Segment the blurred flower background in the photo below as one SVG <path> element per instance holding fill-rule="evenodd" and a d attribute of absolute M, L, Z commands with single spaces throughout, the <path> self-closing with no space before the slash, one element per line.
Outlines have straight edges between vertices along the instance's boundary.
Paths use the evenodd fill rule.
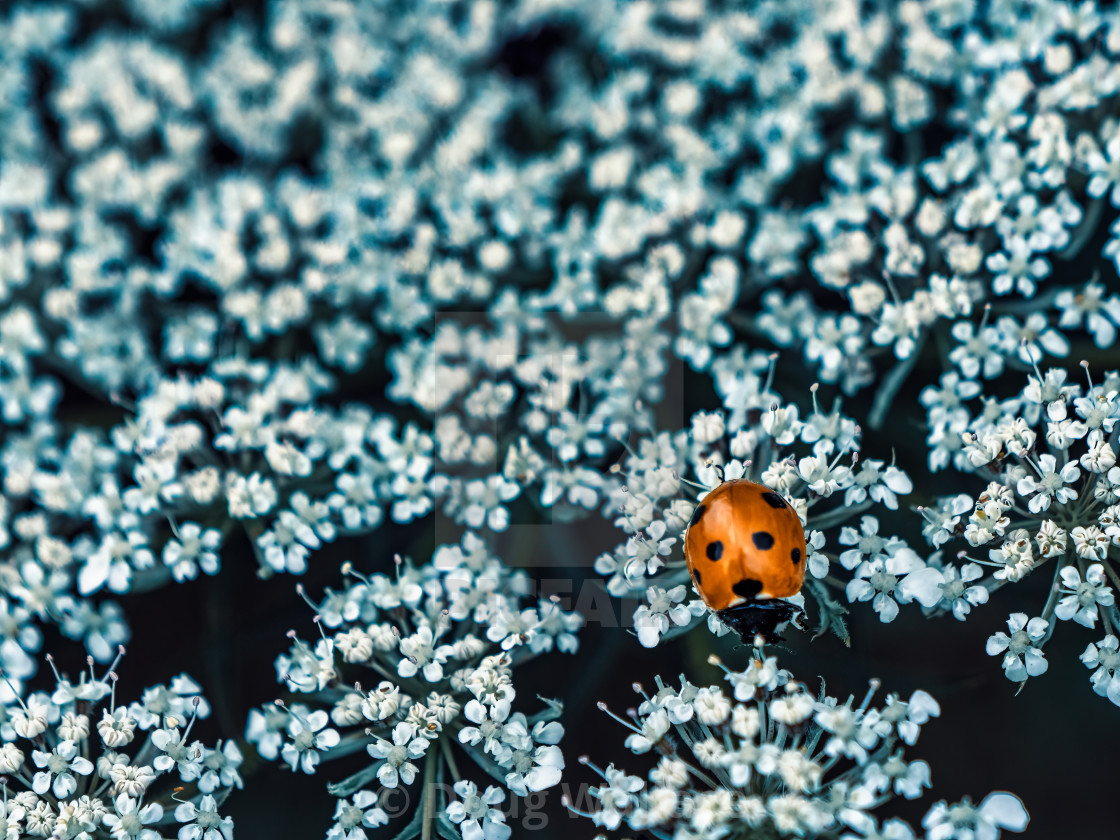
<path fill-rule="evenodd" d="M 1112 830 L 1109 795 L 1120 699 L 1120 354 L 1120 12 L 1088 0 L 772 0 L 582 1 L 79 0 L 2 4 L 0 19 L 0 751 L 3 836 L 217 839 L 230 836 L 539 838 L 635 833 L 653 837 L 995 838 L 1004 830 L 1042 838 Z M 682 533 L 707 489 L 743 476 L 785 497 L 806 525 L 805 629 L 764 650 L 731 635 L 694 592 L 682 552 Z"/>

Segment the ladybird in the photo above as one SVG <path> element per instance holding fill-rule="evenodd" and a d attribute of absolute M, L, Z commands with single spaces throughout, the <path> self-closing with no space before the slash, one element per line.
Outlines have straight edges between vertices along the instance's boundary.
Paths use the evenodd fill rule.
<path fill-rule="evenodd" d="M 685 533 L 684 544 L 688 570 L 703 601 L 745 641 L 752 642 L 757 634 L 770 643 L 780 640 L 775 628 L 786 622 L 800 623 L 804 611 L 783 599 L 799 593 L 805 577 L 807 556 L 805 535 L 799 516 L 780 494 L 763 485 L 743 479 L 725 481 L 710 491 L 695 509 Z"/>

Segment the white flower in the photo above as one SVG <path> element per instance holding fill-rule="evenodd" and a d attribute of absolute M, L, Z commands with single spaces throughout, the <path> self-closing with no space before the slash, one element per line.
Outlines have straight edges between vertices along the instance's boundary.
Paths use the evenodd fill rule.
<path fill-rule="evenodd" d="M 199 567 L 208 575 L 217 574 L 220 565 L 218 552 L 221 542 L 221 534 L 217 529 L 211 528 L 203 530 L 197 523 L 187 522 L 180 525 L 174 538 L 169 540 L 164 548 L 162 558 L 165 565 L 171 568 L 174 578 L 180 582 L 197 577 Z"/>
<path fill-rule="evenodd" d="M 1034 567 L 1035 563 L 1032 543 L 1029 536 L 1029 532 L 1024 529 L 1018 529 L 1010 534 L 1008 539 L 997 549 L 989 549 L 989 559 L 994 562 L 1005 564 L 993 573 L 994 579 L 1005 579 L 1012 582 L 1019 580 Z"/>
<path fill-rule="evenodd" d="M 22 823 L 27 813 L 27 809 L 16 801 L 10 801 L 0 802 L 0 840 L 20 840 L 27 835 L 22 831 L 23 827 Z M 44 827 L 50 828 L 45 824 Z M 39 807 L 38 803 L 35 807 Z"/>
<path fill-rule="evenodd" d="M 653 522 L 646 528 L 644 537 L 638 534 L 631 536 L 627 542 L 627 552 L 629 556 L 623 571 L 628 580 L 654 574 L 664 565 L 663 558 L 671 554 L 672 547 L 676 542 L 676 537 L 666 537 L 667 526 L 664 520 L 659 519 Z"/>
<path fill-rule="evenodd" d="M 1066 553 L 1068 533 L 1051 520 L 1047 519 L 1041 523 L 1036 538 L 1041 556 L 1045 559 L 1060 557 Z"/>
<path fill-rule="evenodd" d="M 1086 329 L 1092 334 L 1097 347 L 1104 348 L 1112 346 L 1116 339 L 1117 327 L 1120 323 L 1120 297 L 1113 295 L 1105 299 L 1106 290 L 1104 284 L 1090 281 L 1079 293 L 1069 289 L 1062 290 L 1055 299 L 1055 304 L 1062 312 L 1058 322 L 1059 327 L 1079 327 L 1084 319 Z M 1120 253 L 1112 244 L 1118 241 L 1114 238 L 1107 247 L 1113 247 L 1113 258 L 1117 259 Z M 1112 229 L 1116 233 L 1117 227 L 1115 222 Z"/>
<path fill-rule="evenodd" d="M 178 833 L 178 840 L 233 840 L 233 818 L 219 816 L 215 798 L 208 794 L 203 796 L 198 806 L 191 802 L 185 802 L 177 806 L 174 813 L 177 821 L 188 824 L 181 827 Z"/>
<path fill-rule="evenodd" d="M 102 709 L 102 719 L 97 725 L 98 732 L 105 745 L 111 749 L 118 749 L 132 741 L 137 721 L 129 715 L 127 707 L 118 705 L 111 713 L 108 709 Z"/>
<path fill-rule="evenodd" d="M 327 833 L 327 840 L 368 840 L 368 836 L 362 827 L 376 828 L 389 822 L 389 817 L 383 809 L 377 805 L 378 796 L 369 790 L 361 790 L 354 795 L 349 802 L 343 798 L 338 801 L 334 816 L 334 823 Z"/>
<path fill-rule="evenodd" d="M 822 551 L 826 542 L 824 534 L 817 530 L 808 530 L 806 534 L 806 543 L 808 555 L 807 568 L 809 573 L 818 579 L 823 579 L 828 575 L 829 567 L 828 555 Z"/>
<path fill-rule="evenodd" d="M 940 499 L 936 510 L 920 507 L 919 511 L 927 522 L 923 529 L 923 534 L 933 547 L 937 548 L 952 538 L 955 530 L 960 521 L 961 515 L 974 509 L 974 500 L 968 494 L 958 494 L 957 496 Z"/>
<path fill-rule="evenodd" d="M 1094 669 L 1090 679 L 1094 691 L 1099 695 L 1107 697 L 1113 703 L 1120 706 L 1120 643 L 1115 635 L 1108 633 L 1101 642 L 1094 644 L 1090 643 L 1080 658 L 1087 668 Z"/>
<path fill-rule="evenodd" d="M 511 834 L 511 828 L 505 824 L 505 815 L 497 806 L 505 800 L 505 791 L 496 786 L 488 786 L 480 796 L 475 784 L 467 780 L 456 782 L 453 788 L 462 800 L 452 802 L 447 806 L 446 813 L 449 820 L 459 825 L 463 840 L 506 840 Z"/>
<path fill-rule="evenodd" d="M 869 496 L 872 501 L 882 503 L 888 510 L 898 510 L 898 495 L 905 495 L 913 492 L 913 483 L 906 473 L 892 464 L 884 469 L 884 462 L 872 459 L 861 461 L 859 472 L 854 473 L 854 484 L 845 492 L 844 505 L 853 505 L 863 501 Z"/>
<path fill-rule="evenodd" d="M 150 803 L 140 808 L 138 799 L 121 794 L 114 801 L 116 813 L 106 814 L 103 818 L 104 825 L 110 829 L 110 833 L 115 840 L 158 840 L 160 834 L 154 829 L 143 828 L 161 822 L 164 814 L 163 807 L 157 803 Z"/>
<path fill-rule="evenodd" d="M 73 740 L 62 740 L 51 753 L 38 750 L 33 751 L 32 756 L 35 765 L 42 769 L 34 775 L 32 788 L 38 795 L 43 795 L 50 791 L 59 799 L 66 799 L 77 789 L 77 782 L 73 774 L 88 775 L 94 770 L 93 764 L 86 758 L 78 754 L 78 746 Z"/>
<path fill-rule="evenodd" d="M 368 753 L 375 759 L 379 759 L 377 777 L 383 786 L 393 788 L 402 782 L 409 786 L 416 778 L 417 768 L 409 759 L 421 757 L 426 752 L 430 743 L 427 739 L 418 736 L 414 727 L 403 721 L 394 727 L 392 734 L 392 742 L 379 738 L 373 743 L 367 746 Z"/>
<path fill-rule="evenodd" d="M 967 563 L 959 569 L 951 564 L 944 568 L 944 581 L 940 586 L 942 593 L 942 601 L 951 607 L 952 613 L 957 620 L 964 621 L 973 606 L 987 603 L 989 595 L 988 590 L 982 585 L 967 586 L 969 582 L 979 580 L 983 575 L 983 569 L 976 563 Z"/>
<path fill-rule="evenodd" d="M 1045 637 L 1049 622 L 1039 617 L 1029 619 L 1025 613 L 1013 613 L 1007 621 L 1011 636 L 999 631 L 988 639 L 986 647 L 987 654 L 993 656 L 1003 654 L 1002 666 L 1008 679 L 1015 681 L 1023 681 L 1032 676 L 1039 676 L 1047 670 L 1048 664 L 1041 649 L 1038 645 Z"/>
<path fill-rule="evenodd" d="M 1107 437 L 1102 429 L 1098 428 L 1089 432 L 1087 437 L 1088 451 L 1079 458 L 1079 462 L 1083 468 L 1092 473 L 1106 473 L 1116 464 L 1117 456 Z"/>
<path fill-rule="evenodd" d="M 984 326 L 977 332 L 971 323 L 963 320 L 955 322 L 950 333 L 961 344 L 950 352 L 949 359 L 960 368 L 961 375 L 970 380 L 982 374 L 983 378 L 988 379 L 994 378 L 1002 372 L 1004 364 L 1004 356 L 999 352 L 1000 336 L 998 330 L 990 326 Z M 955 380 L 947 380 L 943 377 L 943 384 L 955 385 Z"/>
<path fill-rule="evenodd" d="M 1081 559 L 1103 561 L 1107 559 L 1110 541 L 1109 535 L 1094 524 L 1087 527 L 1077 526 L 1071 530 L 1070 535 L 1073 539 L 1075 552 Z"/>
<path fill-rule="evenodd" d="M 625 743 L 626 747 L 636 754 L 643 754 L 653 748 L 670 729 L 671 723 L 668 713 L 663 709 L 655 709 L 643 718 L 641 722 L 641 731 L 627 736 Z"/>
<path fill-rule="evenodd" d="M 246 737 L 249 742 L 255 744 L 258 752 L 266 759 L 273 760 L 279 755 L 283 741 L 283 734 L 287 728 L 291 717 L 287 711 L 274 705 L 266 705 L 263 711 L 256 709 L 250 711 L 246 732 Z"/>
<path fill-rule="evenodd" d="M 1076 488 L 1066 486 L 1079 480 L 1080 472 L 1077 460 L 1068 461 L 1058 470 L 1055 456 L 1048 454 L 1039 455 L 1037 466 L 1031 463 L 1038 474 L 1038 478 L 1026 473 L 1016 484 L 1016 492 L 1023 497 L 1031 496 L 1028 506 L 1031 512 L 1036 514 L 1048 509 L 1054 498 L 1061 505 L 1078 498 L 1078 492 Z"/>
<path fill-rule="evenodd" d="M 563 731 L 559 725 L 554 722 L 544 726 L 540 723 L 535 725 L 532 732 L 533 740 L 541 744 L 530 749 L 515 750 L 510 758 L 515 769 L 505 776 L 505 785 L 518 796 L 527 796 L 529 792 L 541 791 L 554 786 L 560 782 L 565 764 L 561 750 L 555 745 Z"/>
<path fill-rule="evenodd" d="M 815 455 L 805 457 L 799 460 L 798 465 L 799 472 L 806 483 L 813 492 L 821 496 L 827 497 L 837 490 L 847 486 L 851 480 L 851 472 L 849 468 L 835 463 L 830 464 L 825 456 L 819 457 Z"/>
<path fill-rule="evenodd" d="M 783 406 L 773 406 L 770 410 L 763 413 L 761 420 L 761 425 L 764 431 L 773 438 L 776 443 L 782 446 L 787 446 L 793 443 L 801 433 L 804 425 L 798 418 L 798 407 L 794 404 Z"/>
<path fill-rule="evenodd" d="M 845 569 L 855 569 L 862 561 L 874 559 L 877 555 L 888 553 L 884 551 L 891 543 L 888 539 L 879 536 L 880 522 L 875 516 L 865 515 L 860 518 L 860 529 L 858 533 L 850 524 L 842 527 L 838 542 L 842 545 L 857 546 L 841 552 L 838 559 Z"/>
<path fill-rule="evenodd" d="M 465 719 L 476 726 L 465 726 L 459 730 L 459 738 L 460 742 L 475 745 L 482 743 L 485 752 L 496 753 L 500 750 L 503 724 L 509 718 L 511 709 L 509 701 L 506 699 L 487 705 L 474 698 L 466 703 L 463 710 Z"/>
<path fill-rule="evenodd" d="M 723 438 L 725 431 L 724 417 L 718 412 L 698 412 L 692 416 L 691 427 L 691 432 L 693 440 L 701 444 L 710 444 Z"/>
<path fill-rule="evenodd" d="M 906 601 L 906 592 L 896 591 L 900 578 L 924 567 L 924 563 L 913 550 L 907 547 L 901 547 L 892 554 L 861 562 L 855 573 L 855 577 L 846 585 L 846 594 L 850 602 L 871 600 L 873 608 L 880 614 L 880 619 L 884 624 L 893 621 L 897 616 L 899 609 L 896 595 Z"/>
<path fill-rule="evenodd" d="M 735 699 L 740 702 L 747 702 L 764 692 L 769 692 L 788 682 L 790 673 L 778 667 L 776 657 L 771 656 L 761 660 L 751 660 L 751 666 L 740 672 L 733 671 L 726 673 L 725 678 L 733 685 Z M 674 722 L 683 722 L 683 718 Z"/>
<path fill-rule="evenodd" d="M 508 480 L 498 473 L 484 480 L 476 479 L 466 483 L 464 504 L 461 516 L 466 525 L 472 528 L 481 528 L 484 524 L 494 531 L 499 532 L 506 530 L 510 522 L 509 513 L 505 503 L 514 499 L 521 493 L 521 487 L 516 483 Z"/>
<path fill-rule="evenodd" d="M 438 682 L 443 676 L 443 665 L 450 653 L 449 646 L 436 646 L 432 627 L 425 622 L 412 636 L 401 639 L 399 648 L 403 656 L 398 665 L 398 674 L 404 678 L 409 678 L 422 671 L 424 678 L 430 682 Z"/>
<path fill-rule="evenodd" d="M 702 602 L 694 601 L 683 603 L 687 593 L 685 586 L 681 585 L 667 591 L 653 585 L 647 589 L 646 596 L 649 603 L 640 605 L 635 611 L 633 617 L 635 631 L 641 644 L 648 648 L 656 647 L 661 638 L 673 625 L 686 626 L 696 617 L 703 614 L 704 607 Z"/>
<path fill-rule="evenodd" d="M 949 806 L 943 801 L 935 804 L 925 816 L 922 824 L 927 830 L 927 840 L 997 840 L 1001 829 L 1022 833 L 1029 821 L 1029 817 L 1020 800 L 1011 793 L 995 792 L 986 796 L 979 806 L 973 806 L 969 798 Z"/>
<path fill-rule="evenodd" d="M 614 831 L 621 824 L 624 813 L 637 803 L 636 793 L 642 790 L 645 785 L 644 781 L 639 777 L 627 775 L 623 770 L 616 769 L 613 764 L 607 767 L 603 774 L 607 784 L 591 789 L 591 795 L 599 800 L 599 809 L 594 812 L 593 819 L 596 825 Z"/>
<path fill-rule="evenodd" d="M 731 703 L 717 687 L 702 687 L 698 692 L 693 704 L 697 719 L 700 723 L 711 726 L 719 725 L 729 717 L 731 710 Z"/>
<path fill-rule="evenodd" d="M 176 768 L 181 777 L 188 782 L 197 778 L 201 770 L 202 753 L 200 743 L 187 744 L 186 734 L 181 734 L 176 725 L 154 730 L 151 736 L 151 743 L 162 753 L 153 757 L 152 764 L 157 771 L 163 772 Z"/>
<path fill-rule="evenodd" d="M 319 761 L 319 751 L 328 750 L 338 745 L 340 738 L 338 731 L 326 726 L 329 721 L 327 712 L 320 709 L 303 714 L 292 714 L 287 733 L 290 740 L 284 742 L 281 752 L 282 759 L 295 771 L 298 767 L 308 774 L 314 773 Z"/>
<path fill-rule="evenodd" d="M 244 786 L 238 769 L 243 760 L 242 753 L 234 740 L 228 740 L 223 747 L 219 741 L 218 748 L 206 749 L 202 763 L 203 771 L 198 783 L 200 791 L 205 794 L 214 792 L 218 787 L 231 788 Z"/>
<path fill-rule="evenodd" d="M 259 472 L 255 472 L 246 477 L 237 473 L 229 472 L 226 479 L 226 491 L 229 515 L 233 518 L 251 518 L 265 515 L 274 508 L 277 501 L 277 492 L 271 479 L 263 477 Z"/>
<path fill-rule="evenodd" d="M 400 692 L 398 687 L 387 681 L 382 681 L 377 688 L 370 691 L 361 702 L 361 711 L 366 718 L 372 721 L 378 721 L 386 719 L 396 712 L 400 704 Z"/>
<path fill-rule="evenodd" d="M 10 713 L 12 726 L 15 732 L 21 737 L 33 740 L 47 729 L 51 708 L 50 703 L 41 696 L 35 695 L 29 698 L 18 708 L 12 709 Z M 57 716 L 57 708 L 54 712 Z"/>
<path fill-rule="evenodd" d="M 893 694 L 887 698 L 887 705 L 882 714 L 883 718 L 894 723 L 903 742 L 910 745 L 915 744 L 920 732 L 920 727 L 934 717 L 940 716 L 941 710 L 939 703 L 926 691 L 919 689 L 912 693 L 908 701 L 902 702 Z"/>
<path fill-rule="evenodd" d="M 17 773 L 24 764 L 25 758 L 24 752 L 11 743 L 6 743 L 0 746 L 0 773 L 11 774 Z"/>
<path fill-rule="evenodd" d="M 1114 595 L 1107 583 L 1103 565 L 1095 562 L 1087 568 L 1084 582 L 1076 566 L 1066 566 L 1061 569 L 1060 576 L 1062 581 L 1061 592 L 1068 594 L 1058 602 L 1054 612 L 1060 620 L 1071 620 L 1089 628 L 1094 628 L 1098 615 L 1098 605 L 1111 606 L 1114 602 Z"/>
<path fill-rule="evenodd" d="M 858 711 L 854 711 L 848 706 L 825 707 L 816 713 L 815 720 L 822 728 L 833 736 L 825 743 L 825 752 L 829 755 L 841 755 L 855 759 L 860 765 L 866 762 L 868 750 L 874 749 L 881 736 L 876 729 L 874 720 Z"/>

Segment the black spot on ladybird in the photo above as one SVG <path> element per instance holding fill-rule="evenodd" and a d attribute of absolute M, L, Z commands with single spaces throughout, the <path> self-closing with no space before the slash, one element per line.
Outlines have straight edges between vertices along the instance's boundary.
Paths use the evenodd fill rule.
<path fill-rule="evenodd" d="M 702 586 L 702 580 L 700 571 L 697 569 L 693 569 L 692 572 L 693 576 L 698 587 Z"/>
<path fill-rule="evenodd" d="M 771 549 L 775 541 L 773 536 L 769 532 L 761 531 L 752 533 L 752 542 L 757 549 L 764 551 Z"/>
<path fill-rule="evenodd" d="M 713 561 L 719 560 L 722 556 L 723 550 L 723 546 L 722 542 L 717 540 L 708 544 L 706 548 L 706 554 L 709 559 Z"/>
<path fill-rule="evenodd" d="M 705 505 L 701 504 L 695 508 L 689 522 L 689 527 L 691 527 L 697 523 L 705 511 L 706 509 Z"/>
<path fill-rule="evenodd" d="M 762 583 L 756 580 L 744 578 L 732 586 L 732 589 L 735 594 L 748 600 L 753 599 L 762 590 Z"/>
<path fill-rule="evenodd" d="M 793 548 L 791 551 L 791 560 L 794 565 L 798 565 L 801 561 L 801 550 L 798 548 Z"/>
<path fill-rule="evenodd" d="M 787 505 L 784 499 L 778 494 L 772 491 L 762 493 L 761 498 L 773 508 L 778 509 L 786 507 Z"/>

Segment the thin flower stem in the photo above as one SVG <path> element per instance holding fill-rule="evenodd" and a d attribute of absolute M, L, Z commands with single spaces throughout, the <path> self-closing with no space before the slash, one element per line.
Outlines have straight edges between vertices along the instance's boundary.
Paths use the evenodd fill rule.
<path fill-rule="evenodd" d="M 1038 645 L 1040 650 L 1053 634 L 1056 625 L 1051 620 L 1058 598 L 1060 591 L 1060 573 L 1065 564 L 1062 562 L 1056 563 L 1055 571 L 1050 588 L 1050 592 L 1041 616 L 1043 620 L 1048 622 L 1047 630 L 1044 636 L 1040 641 Z"/>
<path fill-rule="evenodd" d="M 928 336 L 928 330 L 923 329 L 919 333 L 910 354 L 904 359 L 900 360 L 896 365 L 884 378 L 879 390 L 876 394 L 869 414 L 868 425 L 873 429 L 879 429 L 886 417 L 896 394 L 910 374 L 920 355 Z"/>
<path fill-rule="evenodd" d="M 848 520 L 872 506 L 872 502 L 866 499 L 854 505 L 847 505 L 829 510 L 811 519 L 809 524 L 812 528 L 822 531 Z"/>
<path fill-rule="evenodd" d="M 839 763 L 841 757 L 837 753 L 829 757 L 820 767 L 820 774 L 822 778 L 834 767 Z"/>
<path fill-rule="evenodd" d="M 767 740 L 773 740 L 773 732 L 771 728 L 771 723 L 768 718 L 767 713 L 767 704 L 759 701 L 758 706 L 760 721 L 760 731 L 766 734 Z"/>
<path fill-rule="evenodd" d="M 435 809 L 434 796 L 434 791 L 436 787 L 434 783 L 437 764 L 436 754 L 434 750 L 428 750 L 425 759 L 424 778 L 422 796 L 422 840 L 431 840 L 435 821 L 434 813 Z"/>
<path fill-rule="evenodd" d="M 720 786 L 714 779 L 700 769 L 694 767 L 686 762 L 682 762 L 688 772 L 700 779 L 710 786 L 713 790 L 719 788 Z"/>
<path fill-rule="evenodd" d="M 1084 216 L 1079 228 L 1067 246 L 1057 254 L 1058 259 L 1067 260 L 1074 258 L 1091 239 L 1098 229 L 1098 224 L 1106 198 L 1102 195 L 1093 200 Z"/>
<path fill-rule="evenodd" d="M 388 670 L 374 658 L 372 657 L 364 663 L 369 667 L 390 681 L 403 685 L 400 681 L 401 679 L 399 675 Z"/>
<path fill-rule="evenodd" d="M 441 749 L 452 776 L 455 782 L 461 781 L 461 779 L 448 739 L 440 739 Z"/>

